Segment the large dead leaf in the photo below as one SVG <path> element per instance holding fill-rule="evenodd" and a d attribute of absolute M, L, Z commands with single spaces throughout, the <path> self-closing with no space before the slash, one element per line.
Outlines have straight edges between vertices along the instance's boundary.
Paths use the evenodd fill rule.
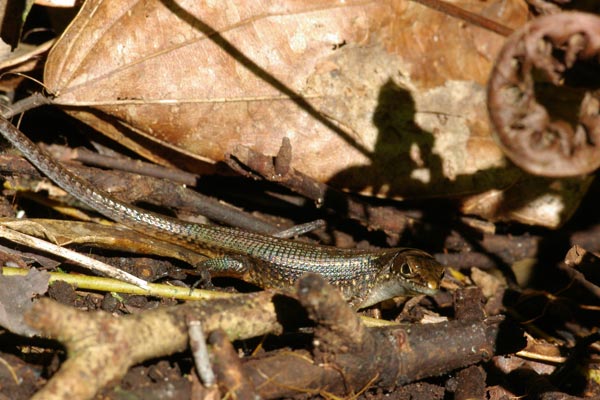
<path fill-rule="evenodd" d="M 504 38 L 409 1 L 307 1 L 237 2 L 146 0 L 89 0 L 48 57 L 44 83 L 73 114 L 122 143 L 159 162 L 197 169 L 199 159 L 213 164 L 242 144 L 264 154 L 275 155 L 284 136 L 290 139 L 293 150 L 293 167 L 317 180 L 360 193 L 395 198 L 462 195 L 507 187 L 517 180 L 521 173 L 507 163 L 490 136 L 483 88 L 495 56 Z M 521 0 L 481 2 L 460 1 L 455 3 L 512 27 L 525 23 L 528 6 Z"/>
<path fill-rule="evenodd" d="M 407 1 L 379 2 L 296 1 L 264 3 L 244 2 L 232 3 L 93 0 L 87 2 L 48 60 L 44 79 L 61 104 L 92 107 L 114 117 L 136 131 L 203 160 L 219 161 L 239 143 L 266 154 L 275 154 L 284 136 L 290 137 L 294 151 L 294 167 L 323 182 L 351 168 L 365 167 L 361 173 L 369 180 L 369 167 L 375 162 L 390 170 L 405 169 L 398 161 L 410 162 L 409 153 L 413 144 L 418 145 L 425 167 L 442 156 L 434 132 L 422 130 L 411 122 L 419 117 L 441 120 L 450 128 L 439 129 L 442 136 L 456 135 L 455 148 L 463 153 L 468 145 L 470 125 L 486 119 L 481 89 L 475 86 L 477 102 L 468 101 L 472 94 L 463 88 L 459 95 L 467 109 L 444 110 L 444 104 L 418 115 L 416 96 L 427 97 L 419 88 L 437 87 L 449 79 L 485 82 L 494 54 L 482 53 L 472 37 L 478 29 L 465 28 L 461 22 Z M 501 165 L 501 156 L 485 132 L 478 133 L 495 153 L 492 158 L 469 166 L 452 165 L 444 171 L 442 164 L 464 163 L 450 153 L 431 179 L 444 180 L 444 173 L 455 175 Z M 412 194 L 403 181 L 410 179 L 405 173 L 386 178 L 395 195 Z M 453 103 L 454 93 L 442 86 L 437 92 L 444 99 L 439 103 Z M 504 40 L 498 36 L 496 47 Z"/>

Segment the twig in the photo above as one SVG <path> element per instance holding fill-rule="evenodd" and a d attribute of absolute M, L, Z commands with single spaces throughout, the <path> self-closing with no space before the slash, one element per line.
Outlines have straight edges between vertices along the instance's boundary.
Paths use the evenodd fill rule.
<path fill-rule="evenodd" d="M 69 158 L 91 166 L 114 169 L 152 177 L 171 181 L 190 186 L 196 186 L 199 179 L 198 175 L 177 169 L 169 168 L 143 161 L 130 159 L 124 156 L 114 157 L 96 153 L 84 148 L 71 149 L 67 149 L 61 153 L 64 155 L 59 159 L 64 159 L 64 156 L 68 156 Z M 52 155 L 56 155 L 55 151 L 51 151 Z"/>
<path fill-rule="evenodd" d="M 366 329 L 355 314 L 351 313 L 336 291 L 326 285 L 321 277 L 307 274 L 299 283 L 298 297 L 316 323 L 314 340 L 315 348 L 311 353 L 304 351 L 280 352 L 270 356 L 250 360 L 243 365 L 244 373 L 263 398 L 281 398 L 325 391 L 337 395 L 350 396 L 369 385 L 386 390 L 392 390 L 396 386 L 465 366 L 487 359 L 497 352 L 513 351 L 524 344 L 523 340 L 513 340 L 511 349 L 498 347 L 497 337 L 507 335 L 519 338 L 520 330 L 509 327 L 500 327 L 501 318 L 492 318 L 476 321 L 455 321 L 436 324 L 426 324 L 374 329 Z"/>
<path fill-rule="evenodd" d="M 221 398 L 229 398 L 240 400 L 256 400 L 261 398 L 256 392 L 254 388 L 243 372 L 242 361 L 223 330 L 216 330 L 210 334 L 208 339 L 211 346 L 211 358 L 218 378 L 219 388 L 222 394 Z"/>
<path fill-rule="evenodd" d="M 448 2 L 440 0 L 410 0 L 412 1 L 456 18 L 467 22 L 479 27 L 496 33 L 503 36 L 509 36 L 513 31 L 512 29 L 485 17 L 471 12 Z"/>
<path fill-rule="evenodd" d="M 232 340 L 258 336 L 269 333 L 279 333 L 281 329 L 272 300 L 273 293 L 265 292 L 216 300 L 212 302 L 190 302 L 179 306 L 158 308 L 139 314 L 118 318 L 105 312 L 90 313 L 75 309 L 45 298 L 35 303 L 25 318 L 29 325 L 38 329 L 48 337 L 59 339 L 67 349 L 68 358 L 44 388 L 33 396 L 33 400 L 56 400 L 69 398 L 82 400 L 92 398 L 98 390 L 113 382 L 118 382 L 131 366 L 149 359 L 168 355 L 185 350 L 189 343 L 186 320 L 190 314 L 202 320 L 205 331 L 212 331 L 219 328 L 224 329 Z"/>
<path fill-rule="evenodd" d="M 78 264 L 87 269 L 103 274 L 139 287 L 145 290 L 148 290 L 148 283 L 145 281 L 119 269 L 78 253 L 50 243 L 40 239 L 27 235 L 21 233 L 11 229 L 3 225 L 0 225 L 0 236 L 16 243 L 42 250 L 69 260 Z"/>
<path fill-rule="evenodd" d="M 208 348 L 206 342 L 206 338 L 200 320 L 190 317 L 188 321 L 188 335 L 196 369 L 201 380 L 205 387 L 209 388 L 215 385 L 216 378 L 211 366 L 208 353 Z"/>
<path fill-rule="evenodd" d="M 34 93 L 34 94 L 17 102 L 13 104 L 8 108 L 1 111 L 0 115 L 5 118 L 10 118 L 13 116 L 17 115 L 34 108 L 41 106 L 41 105 L 52 104 L 52 100 L 48 97 L 45 96 L 40 93 Z"/>
<path fill-rule="evenodd" d="M 278 232 L 272 235 L 272 236 L 280 238 L 290 238 L 305 234 L 314 230 L 322 228 L 326 225 L 325 221 L 321 219 L 317 219 L 319 220 L 312 221 L 305 223 L 296 225 L 292 227 Z"/>
<path fill-rule="evenodd" d="M 50 272 L 50 283 L 58 281 L 63 281 L 79 289 L 130 294 L 151 296 L 181 300 L 193 301 L 232 297 L 234 294 L 208 290 L 193 289 L 163 284 L 158 284 L 148 283 L 148 289 L 143 289 L 134 285 L 110 278 L 97 277 L 54 272 Z M 6 267 L 1 267 L 1 275 L 12 276 L 25 276 L 28 271 L 20 268 Z"/>

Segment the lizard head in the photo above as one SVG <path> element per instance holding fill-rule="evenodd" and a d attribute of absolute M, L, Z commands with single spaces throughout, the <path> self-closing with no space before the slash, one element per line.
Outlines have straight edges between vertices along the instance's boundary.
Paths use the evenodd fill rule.
<path fill-rule="evenodd" d="M 384 265 L 375 278 L 372 284 L 368 294 L 361 302 L 359 308 L 363 308 L 394 297 L 401 296 L 407 296 L 423 294 L 431 295 L 436 293 L 443 275 L 445 268 L 440 264 L 430 255 L 423 251 L 415 249 L 397 249 L 389 258 L 385 257 Z"/>

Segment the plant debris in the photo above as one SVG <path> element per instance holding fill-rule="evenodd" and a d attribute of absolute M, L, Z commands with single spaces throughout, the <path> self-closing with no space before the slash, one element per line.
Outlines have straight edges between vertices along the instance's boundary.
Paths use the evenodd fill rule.
<path fill-rule="evenodd" d="M 600 70 L 600 17 L 589 14 L 572 12 L 556 14 L 538 18 L 528 23 L 511 36 L 504 45 L 489 80 L 488 91 L 488 109 L 495 128 L 497 140 L 512 161 L 530 173 L 544 176 L 559 177 L 575 176 L 592 172 L 600 166 L 600 95 L 597 89 L 597 77 Z M 546 81 L 556 87 L 545 92 L 540 89 L 536 74 L 542 74 Z M 560 104 L 554 104 L 557 108 L 550 110 L 544 104 L 548 95 L 560 96 Z"/>

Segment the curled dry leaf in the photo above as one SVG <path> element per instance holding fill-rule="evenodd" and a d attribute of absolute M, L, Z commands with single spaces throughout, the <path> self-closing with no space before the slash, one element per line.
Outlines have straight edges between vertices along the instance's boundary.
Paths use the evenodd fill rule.
<path fill-rule="evenodd" d="M 88 0 L 49 56 L 45 76 L 45 83 L 67 111 L 151 160 L 198 172 L 244 146 L 267 156 L 276 155 L 284 137 L 290 140 L 293 155 L 290 167 L 334 187 L 367 195 L 399 199 L 419 197 L 461 196 L 509 187 L 523 175 L 516 167 L 508 164 L 492 138 L 485 108 L 485 83 L 497 52 L 505 39 L 413 2 L 400 0 L 373 2 L 352 1 L 341 3 L 333 0 L 223 3 L 199 1 L 168 3 L 157 0 Z M 522 0 L 482 2 L 456 1 L 457 5 L 515 29 L 527 20 L 527 4 Z M 555 224 L 537 220 L 542 226 Z"/>
<path fill-rule="evenodd" d="M 524 26 L 509 39 L 501 52 L 489 82 L 488 91 L 488 109 L 495 129 L 497 141 L 514 163 L 531 173 L 544 176 L 561 177 L 585 174 L 596 170 L 600 165 L 600 92 L 593 85 L 597 86 L 598 62 L 600 55 L 600 18 L 591 14 L 579 13 L 561 13 L 536 19 Z M 536 82 L 535 73 L 541 73 L 555 86 L 550 93 L 545 93 L 543 83 Z M 547 100 L 548 94 L 555 98 Z"/>

